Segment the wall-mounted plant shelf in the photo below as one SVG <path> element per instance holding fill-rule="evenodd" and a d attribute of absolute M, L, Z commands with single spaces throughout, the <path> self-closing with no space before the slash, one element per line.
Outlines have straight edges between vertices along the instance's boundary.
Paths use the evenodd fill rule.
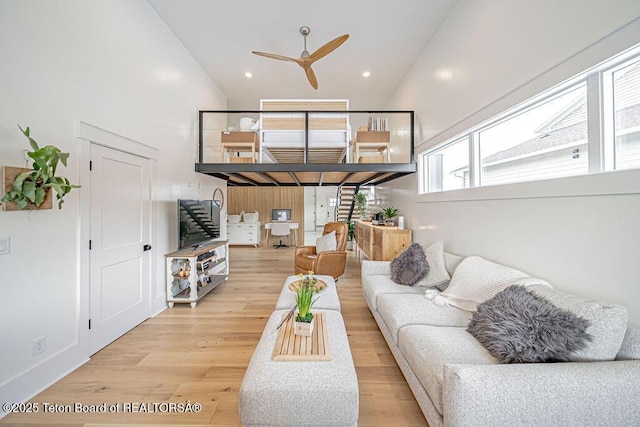
<path fill-rule="evenodd" d="M 27 168 L 4 166 L 2 175 L 3 179 L 3 184 L 4 194 L 12 190 L 15 179 L 21 173 L 30 171 L 32 169 Z M 49 188 L 44 202 L 38 207 L 32 204 L 28 204 L 27 210 L 37 210 L 52 209 L 53 203 L 53 198 L 52 189 Z M 17 206 L 16 202 L 2 202 L 3 209 L 6 211 L 14 211 L 19 210 Z"/>

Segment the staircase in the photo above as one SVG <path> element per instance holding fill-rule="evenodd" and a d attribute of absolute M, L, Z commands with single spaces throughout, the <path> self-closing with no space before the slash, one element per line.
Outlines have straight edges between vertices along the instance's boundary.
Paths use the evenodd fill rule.
<path fill-rule="evenodd" d="M 354 196 L 358 191 L 360 185 L 345 185 L 338 187 L 336 210 L 336 221 L 341 222 L 345 222 L 351 220 L 353 214 L 354 206 Z"/>

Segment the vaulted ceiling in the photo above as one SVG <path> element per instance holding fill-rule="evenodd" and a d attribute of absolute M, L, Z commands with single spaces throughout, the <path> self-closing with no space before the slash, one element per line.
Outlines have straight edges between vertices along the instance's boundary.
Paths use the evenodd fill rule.
<path fill-rule="evenodd" d="M 228 98 L 228 109 L 258 109 L 260 98 L 346 98 L 350 100 L 350 109 L 382 109 L 454 4 L 455 0 L 303 0 L 214 0 L 147 0 Z M 311 27 L 307 48 L 310 53 L 337 36 L 347 33 L 351 36 L 342 46 L 313 65 L 320 87 L 316 91 L 310 86 L 302 69 L 294 63 L 269 59 L 251 54 L 252 49 L 297 58 L 303 49 L 303 39 L 298 29 L 302 26 Z M 367 79 L 361 75 L 364 71 L 372 73 Z M 246 72 L 252 72 L 253 78 L 244 77 Z"/>

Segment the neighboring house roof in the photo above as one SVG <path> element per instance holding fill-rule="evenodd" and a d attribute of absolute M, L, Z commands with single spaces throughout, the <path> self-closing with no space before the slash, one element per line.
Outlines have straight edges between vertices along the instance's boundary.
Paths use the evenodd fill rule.
<path fill-rule="evenodd" d="M 485 165 L 513 158 L 521 158 L 526 155 L 535 153 L 541 151 L 547 151 L 551 148 L 558 147 L 574 142 L 587 139 L 587 128 L 584 121 L 549 133 L 544 134 L 502 151 L 493 154 L 482 159 L 483 166 Z"/>
<path fill-rule="evenodd" d="M 482 159 L 483 164 L 492 163 L 512 158 L 520 158 L 525 155 L 534 153 L 538 151 L 547 151 L 555 146 L 559 148 L 569 143 L 587 138 L 587 110 L 586 97 L 582 96 L 575 100 L 536 130 L 543 133 L 536 137 Z M 632 66 L 616 79 L 616 128 L 625 129 L 640 126 L 640 62 Z"/>

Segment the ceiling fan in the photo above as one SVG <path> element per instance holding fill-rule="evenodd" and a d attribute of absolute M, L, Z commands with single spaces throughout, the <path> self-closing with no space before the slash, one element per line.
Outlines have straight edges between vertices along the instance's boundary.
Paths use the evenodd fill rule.
<path fill-rule="evenodd" d="M 310 33 L 310 28 L 306 26 L 302 26 L 299 30 L 304 38 L 304 49 L 299 58 L 291 58 L 286 56 L 256 51 L 252 51 L 252 53 L 261 56 L 278 60 L 294 62 L 301 66 L 304 69 L 309 82 L 313 88 L 317 90 L 318 86 L 317 78 L 311 66 L 316 61 L 327 55 L 344 43 L 349 38 L 349 34 L 345 34 L 334 39 L 325 44 L 309 55 L 306 43 L 308 34 Z"/>

